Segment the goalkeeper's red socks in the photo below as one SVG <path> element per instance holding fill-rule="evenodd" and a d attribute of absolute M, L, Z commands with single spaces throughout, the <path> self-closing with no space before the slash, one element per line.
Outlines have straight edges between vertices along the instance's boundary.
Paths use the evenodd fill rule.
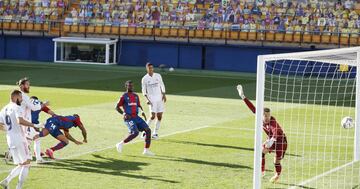
<path fill-rule="evenodd" d="M 278 176 L 281 174 L 282 168 L 281 164 L 280 163 L 276 163 L 274 164 L 275 166 L 275 170 Z"/>
<path fill-rule="evenodd" d="M 264 174 L 265 171 L 265 155 L 266 154 L 262 153 L 262 162 L 261 169 Z"/>

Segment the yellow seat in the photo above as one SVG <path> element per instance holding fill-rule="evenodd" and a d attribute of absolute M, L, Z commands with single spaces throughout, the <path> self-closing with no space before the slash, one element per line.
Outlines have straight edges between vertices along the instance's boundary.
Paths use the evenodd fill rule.
<path fill-rule="evenodd" d="M 329 44 L 330 42 L 330 35 L 321 35 L 321 43 L 325 44 Z"/>
<path fill-rule="evenodd" d="M 35 24 L 34 25 L 34 30 L 37 31 L 42 31 L 42 24 L 37 23 Z"/>
<path fill-rule="evenodd" d="M 248 40 L 252 41 L 256 41 L 257 39 L 257 33 L 255 32 L 249 32 L 248 35 Z"/>
<path fill-rule="evenodd" d="M 204 33 L 204 38 L 213 38 L 213 30 L 205 30 Z"/>
<path fill-rule="evenodd" d="M 7 29 L 6 30 L 10 29 L 10 23 L 8 22 L 4 22 L 3 25 L 3 29 Z"/>
<path fill-rule="evenodd" d="M 11 22 L 10 26 L 11 30 L 18 30 L 18 23 L 14 22 Z"/>
<path fill-rule="evenodd" d="M 77 33 L 79 29 L 79 26 L 77 25 L 72 25 L 70 28 L 70 32 L 75 33 Z"/>
<path fill-rule="evenodd" d="M 274 41 L 275 35 L 275 34 L 270 32 L 266 32 L 265 40 L 268 41 Z"/>
<path fill-rule="evenodd" d="M 171 28 L 170 30 L 170 34 L 168 34 L 172 37 L 178 37 L 178 29 L 174 28 Z"/>
<path fill-rule="evenodd" d="M 285 34 L 283 33 L 276 33 L 275 36 L 275 41 L 278 42 L 283 42 L 284 40 L 284 38 Z"/>
<path fill-rule="evenodd" d="M 151 28 L 145 28 L 144 31 L 144 35 L 149 36 L 153 35 L 153 29 Z"/>
<path fill-rule="evenodd" d="M 127 35 L 135 35 L 136 33 L 136 27 L 128 27 L 127 30 Z"/>
<path fill-rule="evenodd" d="M 103 33 L 103 26 L 96 26 L 95 29 L 95 33 Z"/>
<path fill-rule="evenodd" d="M 309 34 L 304 34 L 303 37 L 303 41 L 301 42 L 306 43 L 311 43 L 311 35 Z"/>
<path fill-rule="evenodd" d="M 162 28 L 161 31 L 161 36 L 164 37 L 169 37 L 169 33 L 170 29 L 168 28 Z"/>
<path fill-rule="evenodd" d="M 212 37 L 215 39 L 221 39 L 222 35 L 222 31 L 216 30 L 214 30 L 212 34 Z"/>
<path fill-rule="evenodd" d="M 33 30 L 34 28 L 34 24 L 32 23 L 27 23 L 26 26 L 26 30 Z"/>
<path fill-rule="evenodd" d="M 248 32 L 239 32 L 240 41 L 241 40 L 248 40 Z"/>
<path fill-rule="evenodd" d="M 91 25 L 90 24 L 87 28 L 87 33 L 94 33 L 95 31 L 95 26 Z"/>
<path fill-rule="evenodd" d="M 63 25 L 63 31 L 66 32 L 70 32 L 70 25 Z"/>
<path fill-rule="evenodd" d="M 86 27 L 84 25 L 80 25 L 78 31 L 80 33 L 85 33 Z"/>
<path fill-rule="evenodd" d="M 321 36 L 319 35 L 313 35 L 312 38 L 312 42 L 315 43 L 320 43 L 321 41 Z"/>
<path fill-rule="evenodd" d="M 285 34 L 284 39 L 285 42 L 294 42 L 293 38 L 293 34 Z"/>
<path fill-rule="evenodd" d="M 187 30 L 185 29 L 178 29 L 178 36 L 183 38 L 187 37 Z"/>
<path fill-rule="evenodd" d="M 111 32 L 111 26 L 104 26 L 103 29 L 103 33 L 108 34 L 112 33 Z"/>
<path fill-rule="evenodd" d="M 343 45 L 348 45 L 349 43 L 349 37 L 343 37 L 343 35 L 340 39 L 340 44 Z"/>
<path fill-rule="evenodd" d="M 357 45 L 358 43 L 358 37 L 350 37 L 350 45 Z"/>
<path fill-rule="evenodd" d="M 301 34 L 297 33 L 296 32 L 293 36 L 293 42 L 301 42 Z"/>
<path fill-rule="evenodd" d="M 119 35 L 120 27 L 116 26 L 112 26 L 111 29 L 111 34 L 118 35 Z"/>
<path fill-rule="evenodd" d="M 195 30 L 188 30 L 188 35 L 190 38 L 194 38 L 195 36 Z"/>
<path fill-rule="evenodd" d="M 195 30 L 195 37 L 198 38 L 203 38 L 204 36 L 204 31 L 202 30 Z"/>
<path fill-rule="evenodd" d="M 25 22 L 21 22 L 19 23 L 21 30 L 26 30 L 26 23 Z"/>
<path fill-rule="evenodd" d="M 333 34 L 331 37 L 330 42 L 333 44 L 339 44 L 339 36 L 337 34 Z"/>
<path fill-rule="evenodd" d="M 136 30 L 136 35 L 140 35 L 140 36 L 144 35 L 144 28 L 140 27 L 137 27 Z"/>
<path fill-rule="evenodd" d="M 157 36 L 161 36 L 161 32 L 160 28 L 155 28 L 154 31 L 154 35 Z"/>
<path fill-rule="evenodd" d="M 264 41 L 265 39 L 265 33 L 263 32 L 258 32 L 256 35 L 256 40 L 260 41 Z"/>
<path fill-rule="evenodd" d="M 239 38 L 239 32 L 237 31 L 230 31 L 229 34 L 230 39 L 234 40 L 238 40 Z"/>
<path fill-rule="evenodd" d="M 127 35 L 128 34 L 127 30 L 128 32 L 128 27 L 120 27 L 120 34 L 123 35 Z"/>

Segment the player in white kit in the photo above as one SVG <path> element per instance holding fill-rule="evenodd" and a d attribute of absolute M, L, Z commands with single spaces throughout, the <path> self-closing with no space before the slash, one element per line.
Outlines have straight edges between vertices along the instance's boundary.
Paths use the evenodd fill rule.
<path fill-rule="evenodd" d="M 31 112 L 32 111 L 36 111 L 41 110 L 42 106 L 47 106 L 50 104 L 47 102 L 42 103 L 44 104 L 40 104 L 39 101 L 35 101 L 28 96 L 28 94 L 30 91 L 30 82 L 28 78 L 22 78 L 17 83 L 22 93 L 22 98 L 23 100 L 21 106 L 23 112 L 23 116 L 25 120 L 30 122 L 32 121 Z M 35 141 L 34 139 L 34 150 L 37 164 L 38 163 L 40 163 L 45 162 L 41 156 L 41 152 L 40 139 L 36 139 Z M 30 146 L 31 142 L 36 134 L 39 134 L 32 128 L 26 128 L 26 137 L 29 142 Z"/>
<path fill-rule="evenodd" d="M 151 113 L 150 119 L 147 120 L 147 125 L 148 123 L 149 127 L 154 120 L 156 116 L 157 119 L 153 131 L 152 139 L 158 139 L 158 131 L 159 131 L 163 113 L 165 109 L 166 96 L 165 93 L 165 87 L 164 83 L 160 74 L 156 73 L 154 73 L 154 68 L 152 64 L 147 62 L 146 67 L 147 73 L 142 79 L 142 92 L 145 97 L 146 97 L 149 107 L 150 115 Z"/>
<path fill-rule="evenodd" d="M 14 90 L 11 94 L 11 102 L 3 108 L 0 112 L 0 129 L 6 131 L 7 144 L 10 150 L 11 156 L 12 154 L 14 164 L 17 165 L 4 180 L 0 182 L 0 186 L 7 188 L 12 179 L 19 175 L 19 180 L 16 189 L 21 189 L 24 182 L 28 174 L 30 166 L 30 160 L 31 156 L 29 150 L 23 127 L 39 128 L 42 125 L 35 125 L 30 122 L 26 121 L 23 117 L 22 109 L 20 106 L 22 102 L 22 93 L 18 90 Z"/>

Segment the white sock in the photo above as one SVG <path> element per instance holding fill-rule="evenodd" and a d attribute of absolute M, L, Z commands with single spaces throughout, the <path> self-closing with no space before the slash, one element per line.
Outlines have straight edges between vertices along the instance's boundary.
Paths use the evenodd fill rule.
<path fill-rule="evenodd" d="M 34 148 L 36 159 L 37 160 L 38 160 L 42 159 L 41 154 L 41 143 L 39 139 L 37 140 L 35 140 L 34 143 Z"/>
<path fill-rule="evenodd" d="M 30 165 L 24 165 L 23 167 L 22 165 L 21 173 L 20 171 L 19 179 L 16 189 L 21 189 L 28 175 L 29 171 Z"/>
<path fill-rule="evenodd" d="M 160 125 L 161 121 L 157 120 L 155 124 L 154 130 L 153 134 L 157 134 L 160 128 Z"/>
<path fill-rule="evenodd" d="M 148 119 L 146 123 L 147 123 L 148 127 L 149 126 L 152 124 L 153 120 L 152 119 Z"/>
<path fill-rule="evenodd" d="M 8 182 L 6 183 L 10 183 L 12 179 L 19 175 L 21 170 L 22 166 L 19 165 L 17 166 L 13 169 L 11 171 L 5 180 Z"/>

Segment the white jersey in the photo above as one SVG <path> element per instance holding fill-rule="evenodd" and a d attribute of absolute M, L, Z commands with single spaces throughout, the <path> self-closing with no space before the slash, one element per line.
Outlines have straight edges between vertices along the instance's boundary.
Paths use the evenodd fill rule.
<path fill-rule="evenodd" d="M 6 131 L 7 141 L 9 148 L 16 146 L 19 144 L 26 142 L 25 134 L 23 129 L 21 128 L 23 127 L 18 124 L 17 118 L 22 117 L 23 113 L 21 107 L 16 104 L 16 103 L 11 102 L 3 108 L 0 112 L 0 123 L 4 124 L 5 126 Z"/>
<path fill-rule="evenodd" d="M 165 86 L 163 81 L 161 75 L 157 73 L 153 73 L 152 77 L 148 74 L 145 75 L 142 79 L 142 92 L 144 96 L 147 95 L 147 96 L 151 102 L 155 102 L 162 101 L 162 93 L 165 93 Z"/>
<path fill-rule="evenodd" d="M 22 98 L 23 100 L 21 106 L 23 114 L 23 116 L 22 116 L 26 121 L 31 122 L 32 122 L 31 111 L 36 111 L 41 110 L 41 105 L 39 101 L 35 100 L 31 100 L 27 93 L 22 92 Z"/>

